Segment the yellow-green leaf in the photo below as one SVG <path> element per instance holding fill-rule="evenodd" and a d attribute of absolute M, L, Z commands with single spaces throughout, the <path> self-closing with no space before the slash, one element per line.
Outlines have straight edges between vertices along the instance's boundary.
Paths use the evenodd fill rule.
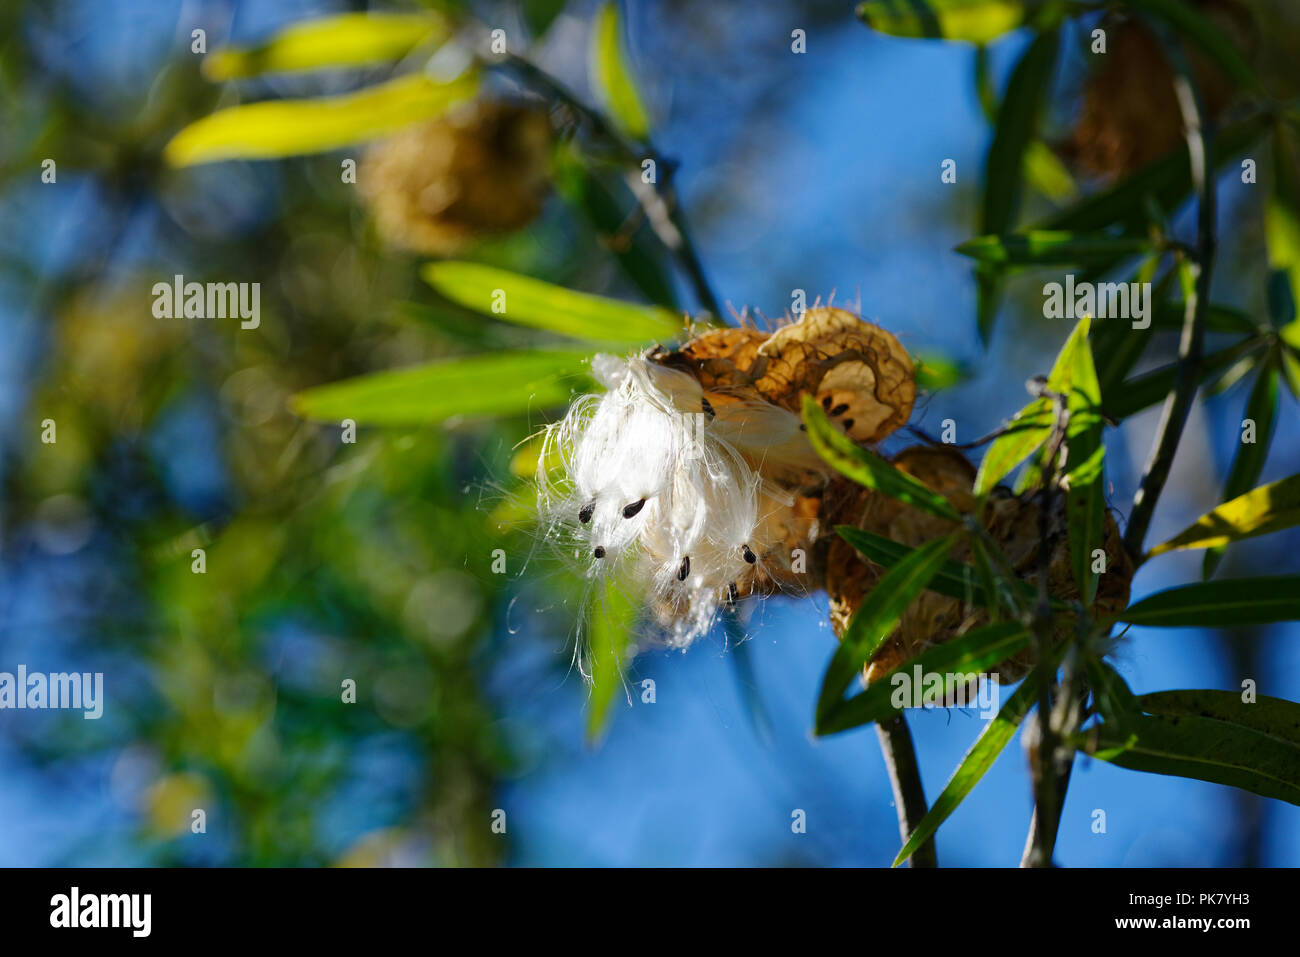
<path fill-rule="evenodd" d="M 566 405 L 576 384 L 586 384 L 584 362 L 590 357 L 588 352 L 533 351 L 507 352 L 438 361 L 409 368 L 379 372 L 306 390 L 294 396 L 290 405 L 298 415 L 316 420 L 336 423 L 349 418 L 360 424 L 387 426 L 412 426 L 432 424 L 454 417 L 476 417 L 517 414 Z"/>
<path fill-rule="evenodd" d="M 588 744 L 596 744 L 607 729 L 617 695 L 624 686 L 624 673 L 635 651 L 636 606 L 617 577 L 611 575 L 600 592 L 601 599 L 589 610 L 587 650 L 591 681 L 591 688 L 587 711 L 586 734 Z"/>
<path fill-rule="evenodd" d="M 476 263 L 447 261 L 427 264 L 421 271 L 422 278 L 443 296 L 466 307 L 505 321 L 593 342 L 627 344 L 646 344 L 675 338 L 683 329 L 683 317 L 665 308 L 636 304 L 575 291 L 501 269 Z"/>
<path fill-rule="evenodd" d="M 1254 489 L 1227 502 L 1208 513 L 1173 538 L 1151 549 L 1149 557 L 1176 550 L 1214 547 L 1300 525 L 1300 473 Z"/>
<path fill-rule="evenodd" d="M 263 74 L 366 65 L 401 59 L 420 45 L 441 43 L 449 33 L 444 19 L 430 11 L 421 13 L 349 13 L 292 23 L 265 42 L 251 47 L 217 50 L 203 61 L 203 74 L 217 81 Z"/>
<path fill-rule="evenodd" d="M 328 151 L 389 134 L 405 126 L 437 116 L 450 107 L 475 95 L 480 80 L 472 71 L 448 82 L 437 82 L 422 74 L 404 76 L 345 95 L 312 99 L 259 102 L 223 109 L 186 126 L 166 145 L 163 158 L 176 167 L 236 158 L 265 159 Z"/>
<path fill-rule="evenodd" d="M 593 84 L 612 117 L 621 129 L 630 136 L 639 140 L 648 136 L 650 120 L 629 65 L 621 33 L 621 20 L 616 4 L 605 2 L 597 12 L 592 27 L 589 68 Z"/>
<path fill-rule="evenodd" d="M 857 16 L 874 30 L 895 36 L 913 38 L 939 38 L 984 44 L 1023 25 L 1027 16 L 1026 3 L 1013 0 L 869 0 L 859 4 L 856 10 Z"/>

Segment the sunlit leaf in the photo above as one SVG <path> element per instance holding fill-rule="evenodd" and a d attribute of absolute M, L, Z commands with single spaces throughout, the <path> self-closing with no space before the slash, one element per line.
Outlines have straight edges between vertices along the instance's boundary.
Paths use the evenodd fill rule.
<path fill-rule="evenodd" d="M 479 417 L 529 413 L 568 404 L 574 386 L 586 384 L 585 363 L 590 356 L 588 352 L 531 351 L 499 353 L 438 361 L 409 368 L 378 372 L 306 390 L 293 397 L 292 409 L 303 417 L 336 423 L 349 418 L 360 424 L 386 426 L 431 424 L 455 417 Z"/>
<path fill-rule="evenodd" d="M 935 391 L 959 384 L 967 380 L 971 374 L 971 369 L 965 364 L 934 353 L 928 353 L 916 357 L 915 364 L 916 381 L 918 388 Z"/>
<path fill-rule="evenodd" d="M 642 140 L 648 135 L 650 124 L 649 116 L 637 87 L 622 37 L 621 18 L 615 3 L 605 3 L 598 10 L 593 20 L 590 53 L 590 72 L 593 84 L 609 112 L 620 128 L 632 138 Z"/>
<path fill-rule="evenodd" d="M 1106 235 L 1092 235 L 1061 231 L 1034 230 L 1009 236 L 987 235 L 973 238 L 955 248 L 958 253 L 989 264 L 1011 266 L 1036 265 L 1072 265 L 1085 266 L 1091 263 L 1140 254 L 1150 250 L 1150 240 L 1143 237 L 1114 237 Z"/>
<path fill-rule="evenodd" d="M 1300 524 L 1300 475 L 1295 475 L 1254 489 L 1215 508 L 1173 538 L 1151 549 L 1150 557 L 1180 549 L 1208 548 L 1285 529 Z"/>
<path fill-rule="evenodd" d="M 421 44 L 437 44 L 448 36 L 448 25 L 441 17 L 430 11 L 421 13 L 347 13 L 293 23 L 265 42 L 251 47 L 218 50 L 206 57 L 202 67 L 204 75 L 213 80 L 225 80 L 262 74 L 365 65 L 401 59 Z"/>
<path fill-rule="evenodd" d="M 452 106 L 475 95 L 479 83 L 477 73 L 468 73 L 443 84 L 420 74 L 406 76 L 344 95 L 302 100 L 283 100 L 253 103 L 224 109 L 198 120 L 181 130 L 165 147 L 164 158 L 176 167 L 229 159 L 265 159 L 327 151 L 383 136 L 410 124 L 435 117 Z"/>
<path fill-rule="evenodd" d="M 1035 0 L 1017 3 L 1013 0 L 867 0 L 856 7 L 856 16 L 877 32 L 899 37 L 918 38 L 938 38 L 983 44 L 1024 25 L 1031 12 L 1043 5 Z"/>
<path fill-rule="evenodd" d="M 1270 449 L 1278 405 L 1279 376 L 1277 365 L 1267 361 L 1259 371 L 1246 405 L 1245 419 L 1253 424 L 1253 442 L 1244 442 L 1244 432 L 1236 433 L 1238 444 L 1225 486 L 1223 498 L 1226 503 L 1240 497 L 1257 485 Z M 1222 556 L 1225 545 L 1208 547 L 1203 564 L 1203 577 L 1208 578 L 1212 576 Z"/>
<path fill-rule="evenodd" d="M 825 672 L 817 706 L 818 722 L 841 700 L 843 693 L 896 628 L 905 610 L 943 566 L 956 539 L 955 534 L 930 542 L 912 551 L 891 568 L 867 595 L 845 629 L 839 644 Z"/>
<path fill-rule="evenodd" d="M 856 445 L 834 425 L 816 400 L 805 394 L 803 398 L 803 418 L 812 446 L 826 462 L 847 477 L 865 486 L 939 517 L 959 522 L 962 516 L 945 498 L 910 475 L 899 470 L 879 456 Z"/>
<path fill-rule="evenodd" d="M 897 711 L 892 701 L 897 689 L 891 681 L 892 675 L 902 672 L 913 675 L 918 667 L 922 675 L 970 675 L 986 673 L 1029 644 L 1030 635 L 1025 625 L 1017 621 L 1005 621 L 986 626 L 949 641 L 934 646 L 875 681 L 863 692 L 849 699 L 836 702 L 817 723 L 817 735 L 833 734 L 888 717 Z"/>
<path fill-rule="evenodd" d="M 613 575 L 604 582 L 599 598 L 588 613 L 587 653 L 591 680 L 590 696 L 587 709 L 586 734 L 588 744 L 596 744 L 606 731 L 613 712 L 612 707 L 620 692 L 625 692 L 624 675 L 635 649 L 636 606 L 620 581 Z"/>
<path fill-rule="evenodd" d="M 1115 620 L 1150 627 L 1196 627 L 1239 626 L 1280 622 L 1300 619 L 1300 576 L 1291 575 L 1227 580 L 1195 583 L 1162 591 L 1143 599 L 1117 615 Z"/>
<path fill-rule="evenodd" d="M 466 307 L 504 321 L 594 342 L 633 344 L 647 344 L 674 338 L 683 330 L 683 318 L 667 309 L 630 303 L 575 291 L 491 266 L 470 262 L 442 261 L 426 264 L 421 271 L 422 278 L 443 296 Z"/>
<path fill-rule="evenodd" d="M 944 789 L 935 800 L 895 858 L 892 866 L 898 866 L 907 860 L 942 824 L 956 809 L 994 763 L 1014 735 L 1017 728 L 1037 699 L 1038 693 L 1037 675 L 1031 673 L 1012 696 L 1004 703 L 996 716 L 987 726 L 955 771 Z"/>

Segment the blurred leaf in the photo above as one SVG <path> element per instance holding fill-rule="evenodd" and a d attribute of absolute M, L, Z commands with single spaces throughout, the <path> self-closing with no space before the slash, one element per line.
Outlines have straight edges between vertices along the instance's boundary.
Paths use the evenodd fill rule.
<path fill-rule="evenodd" d="M 1195 6 L 1183 0 L 1128 0 L 1128 7 L 1159 18 L 1197 46 L 1215 62 L 1229 78 L 1248 91 L 1256 90 L 1260 84 L 1253 71 L 1222 28 L 1201 14 Z"/>
<path fill-rule="evenodd" d="M 616 577 L 605 578 L 601 598 L 589 612 L 589 656 L 591 676 L 591 688 L 587 711 L 586 736 L 589 746 L 598 743 L 607 729 L 613 713 L 612 706 L 619 692 L 624 690 L 624 675 L 635 649 L 634 630 L 638 609 Z"/>
<path fill-rule="evenodd" d="M 953 561 L 946 561 L 935 574 L 926 587 L 946 596 L 985 607 L 992 606 L 996 596 L 990 596 L 978 580 L 973 567 Z M 865 557 L 887 569 L 893 567 L 917 551 L 912 547 L 852 526 L 840 525 L 834 530 L 847 542 Z"/>
<path fill-rule="evenodd" d="M 985 235 L 968 240 L 957 247 L 955 251 L 981 262 L 1002 266 L 1047 265 L 1086 265 L 1091 262 L 1141 254 L 1150 251 L 1150 240 L 1142 237 L 1114 237 L 1096 234 L 1090 235 L 1061 231 L 1034 231 L 1006 236 Z"/>
<path fill-rule="evenodd" d="M 965 381 L 971 376 L 971 369 L 967 364 L 958 362 L 941 355 L 931 353 L 916 357 L 915 366 L 917 387 L 929 391 L 935 391 L 953 386 Z"/>
<path fill-rule="evenodd" d="M 966 755 L 946 785 L 907 840 L 893 862 L 895 868 L 906 861 L 942 824 L 961 803 L 993 764 L 1014 735 L 1017 728 L 1037 699 L 1038 694 L 1037 675 L 1031 673 L 1012 696 L 1006 701 Z"/>
<path fill-rule="evenodd" d="M 1178 363 L 1172 362 L 1127 380 L 1110 392 L 1103 395 L 1102 415 L 1113 421 L 1120 421 L 1165 399 L 1176 383 Z M 1197 378 L 1199 382 L 1203 382 L 1216 372 L 1228 367 L 1244 355 L 1261 347 L 1262 340 L 1252 338 L 1240 342 L 1203 357 Z"/>
<path fill-rule="evenodd" d="M 1053 202 L 1058 203 L 1073 199 L 1078 193 L 1078 186 L 1069 170 L 1046 143 L 1037 139 L 1027 145 L 1024 162 L 1024 175 L 1026 180 L 1041 194 Z"/>
<path fill-rule="evenodd" d="M 846 627 L 839 644 L 825 672 L 817 705 L 816 718 L 818 726 L 831 710 L 842 701 L 843 693 L 897 627 L 905 610 L 944 565 L 956 538 L 954 534 L 930 542 L 912 551 L 891 567 L 866 596 Z"/>
<path fill-rule="evenodd" d="M 1195 583 L 1165 590 L 1148 597 L 1118 614 L 1115 620 L 1148 627 L 1233 627 L 1255 624 L 1264 624 L 1300 619 L 1300 576 L 1274 576 Z"/>
<path fill-rule="evenodd" d="M 876 31 L 898 37 L 919 38 L 937 38 L 983 44 L 1014 30 L 1025 24 L 1032 13 L 1045 5 L 1039 0 L 928 0 L 867 0 L 858 5 L 855 12 L 858 18 Z"/>
<path fill-rule="evenodd" d="M 359 424 L 384 426 L 433 424 L 450 418 L 512 415 L 567 405 L 575 383 L 585 382 L 585 362 L 591 355 L 587 352 L 531 351 L 507 352 L 437 361 L 409 368 L 378 372 L 306 390 L 294 396 L 290 405 L 298 415 L 319 421 L 338 422 L 349 417 Z"/>
<path fill-rule="evenodd" d="M 1114 727 L 1125 725 L 1132 716 L 1141 714 L 1141 709 L 1127 683 L 1111 664 L 1100 658 L 1088 657 L 1085 661 L 1085 670 L 1099 713 Z"/>
<path fill-rule="evenodd" d="M 1020 203 L 1025 154 L 1035 132 L 1044 97 L 1049 94 L 1055 68 L 1059 37 L 1055 30 L 1039 34 L 1018 61 L 1011 75 L 998 111 L 996 126 L 984 167 L 984 192 L 980 232 L 999 235 L 1007 232 L 1014 226 Z"/>
<path fill-rule="evenodd" d="M 1147 557 L 1153 557 L 1170 551 L 1212 547 L 1289 528 L 1300 523 L 1300 474 L 1256 488 L 1225 503 L 1203 516 L 1173 538 L 1151 549 Z"/>
<path fill-rule="evenodd" d="M 207 78 L 218 81 L 274 73 L 341 67 L 352 67 L 401 59 L 421 44 L 443 42 L 449 33 L 447 22 L 430 10 L 422 13 L 348 13 L 297 22 L 278 32 L 267 42 L 247 48 L 230 48 L 216 51 L 203 60 L 202 71 Z"/>
<path fill-rule="evenodd" d="M 455 104 L 476 95 L 479 82 L 478 73 L 468 73 L 442 84 L 422 75 L 408 75 L 344 95 L 312 99 L 259 102 L 227 108 L 200 119 L 178 132 L 164 149 L 164 159 L 176 167 L 229 159 L 264 159 L 328 151 L 389 134 L 405 126 L 437 116 Z"/>
<path fill-rule="evenodd" d="M 522 0 L 521 7 L 525 23 L 534 38 L 540 38 L 549 28 L 554 21 L 564 10 L 567 4 L 567 0 Z"/>
<path fill-rule="evenodd" d="M 1094 757 L 1133 770 L 1184 777 L 1232 786 L 1256 794 L 1300 805 L 1300 746 L 1233 722 L 1191 715 L 1165 716 L 1134 715 L 1119 728 L 1105 721 L 1094 729 L 1096 736 Z"/>
<path fill-rule="evenodd" d="M 837 702 L 817 724 L 816 732 L 819 736 L 833 734 L 879 720 L 897 712 L 891 700 L 897 690 L 890 680 L 892 675 L 905 672 L 911 676 L 919 668 L 922 675 L 933 674 L 944 675 L 984 673 L 1018 652 L 1028 644 L 1030 636 L 1026 627 L 1018 621 L 1005 621 L 986 626 L 949 641 L 934 646 L 872 683 L 866 690 L 850 699 Z"/>
<path fill-rule="evenodd" d="M 1255 487 L 1262 473 L 1271 443 L 1278 404 L 1279 374 L 1275 364 L 1266 360 L 1260 369 L 1246 405 L 1245 418 L 1254 421 L 1254 443 L 1241 442 L 1242 434 L 1237 432 L 1238 444 L 1226 482 L 1223 497 L 1224 502 L 1235 500 Z M 1208 547 L 1203 564 L 1203 577 L 1208 579 L 1212 576 L 1222 557 L 1224 545 Z"/>
<path fill-rule="evenodd" d="M 674 338 L 682 331 L 684 321 L 681 316 L 660 307 L 640 305 L 578 292 L 491 266 L 471 262 L 443 261 L 426 264 L 421 270 L 421 277 L 441 295 L 466 307 L 508 322 L 593 342 L 628 344 L 646 344 Z M 497 302 L 502 302 L 501 312 L 493 309 Z"/>
<path fill-rule="evenodd" d="M 582 212 L 597 232 L 601 241 L 615 256 L 627 275 L 651 302 L 676 311 L 677 303 L 671 280 L 662 260 L 662 245 L 652 237 L 652 232 L 635 221 L 641 210 L 620 203 L 592 169 L 573 150 L 559 150 L 555 170 L 557 192 Z"/>
<path fill-rule="evenodd" d="M 597 11 L 592 26 L 589 68 L 593 86 L 617 125 L 628 135 L 637 140 L 644 140 L 649 133 L 650 121 L 629 65 L 627 52 L 622 39 L 621 17 L 615 3 L 605 3 Z"/>
<path fill-rule="evenodd" d="M 1284 326 L 1295 320 L 1296 301 L 1300 301 L 1300 146 L 1296 145 L 1296 129 L 1287 123 L 1278 123 L 1274 130 L 1273 153 L 1273 188 L 1265 203 L 1265 236 L 1271 270 L 1269 292 L 1270 311 L 1275 325 Z"/>
<path fill-rule="evenodd" d="M 899 470 L 876 454 L 858 446 L 832 423 L 816 400 L 805 393 L 803 397 L 803 418 L 812 446 L 827 463 L 855 482 L 939 517 L 958 522 L 962 515 L 941 495 L 931 490 L 914 477 Z"/>

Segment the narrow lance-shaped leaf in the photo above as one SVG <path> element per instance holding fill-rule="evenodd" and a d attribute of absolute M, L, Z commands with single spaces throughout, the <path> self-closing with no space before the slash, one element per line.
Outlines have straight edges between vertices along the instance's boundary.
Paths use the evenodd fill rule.
<path fill-rule="evenodd" d="M 984 44 L 1018 28 L 1026 23 L 1031 11 L 1043 6 L 1038 0 L 890 0 L 867 0 L 856 7 L 856 16 L 876 31 L 898 37 L 943 39 Z"/>
<path fill-rule="evenodd" d="M 1109 392 L 1103 393 L 1102 413 L 1106 418 L 1119 421 L 1163 401 L 1173 388 L 1177 377 L 1177 363 L 1173 362 L 1127 380 Z M 1198 382 L 1204 382 L 1217 372 L 1263 347 L 1263 339 L 1249 338 L 1203 357 L 1198 374 Z"/>
<path fill-rule="evenodd" d="M 1223 498 L 1225 502 L 1234 500 L 1256 486 L 1262 472 L 1271 443 L 1278 402 L 1279 376 L 1276 364 L 1266 359 L 1259 371 L 1247 402 L 1241 430 L 1236 433 L 1238 444 L 1225 486 Z M 1211 578 L 1221 559 L 1226 546 L 1220 545 L 1207 548 L 1203 564 L 1203 578 Z"/>
<path fill-rule="evenodd" d="M 1247 702 L 1243 701 L 1241 692 L 1209 689 L 1187 689 L 1148 693 L 1136 699 L 1142 709 L 1151 714 L 1165 716 L 1196 716 L 1228 721 L 1251 729 L 1300 748 L 1300 704 L 1285 699 L 1260 695 Z"/>
<path fill-rule="evenodd" d="M 617 6 L 613 3 L 605 3 L 599 9 L 593 21 L 590 54 L 590 71 L 593 83 L 617 125 L 632 138 L 642 140 L 648 135 L 650 126 L 649 116 L 635 82 L 621 34 L 622 26 Z"/>
<path fill-rule="evenodd" d="M 1173 538 L 1151 549 L 1148 558 L 1179 549 L 1210 548 L 1300 525 L 1300 473 L 1254 489 L 1225 503 L 1203 516 Z"/>
<path fill-rule="evenodd" d="M 1070 350 L 1069 389 L 1067 401 L 1070 416 L 1066 431 L 1067 455 L 1066 469 L 1067 491 L 1066 501 L 1069 542 L 1072 568 L 1085 606 L 1091 605 L 1097 588 L 1097 573 L 1094 569 L 1092 552 L 1102 541 L 1104 504 L 1102 485 L 1104 447 L 1102 443 L 1101 395 L 1090 344 L 1086 342 L 1091 320 L 1085 317 L 1077 326 L 1074 336 L 1084 339 Z"/>
<path fill-rule="evenodd" d="M 929 839 L 956 809 L 994 763 L 1011 739 L 1022 720 L 1037 700 L 1038 693 L 1037 676 L 1031 673 L 1012 696 L 1006 701 L 966 755 L 948 782 L 897 855 L 893 863 L 895 867 L 906 861 L 925 841 Z"/>
<path fill-rule="evenodd" d="M 1116 620 L 1151 627 L 1207 627 L 1264 624 L 1300 619 L 1300 576 L 1291 575 L 1203 582 L 1169 589 L 1143 599 L 1116 616 Z"/>
<path fill-rule="evenodd" d="M 933 541 L 911 552 L 890 569 L 868 594 L 846 628 L 825 673 L 817 707 L 818 722 L 837 703 L 857 675 L 895 629 L 907 607 L 935 576 L 943 566 L 956 539 L 955 534 Z"/>
<path fill-rule="evenodd" d="M 826 462 L 847 477 L 863 485 L 934 515 L 959 522 L 962 516 L 945 498 L 910 475 L 901 471 L 874 453 L 859 447 L 832 423 L 820 405 L 811 396 L 803 395 L 803 420 L 813 447 Z"/>
<path fill-rule="evenodd" d="M 918 674 L 924 678 L 929 675 L 941 678 L 958 675 L 972 677 L 987 672 L 1028 645 L 1030 635 L 1024 624 L 1018 621 L 1004 621 L 980 628 L 947 642 L 936 645 L 871 684 L 866 690 L 850 699 L 837 702 L 818 721 L 816 731 L 818 735 L 833 734 L 879 720 L 896 712 L 894 700 L 900 689 L 893 683 L 893 676 L 906 672 L 909 679 Z"/>
<path fill-rule="evenodd" d="M 428 10 L 421 13 L 349 13 L 323 17 L 293 23 L 265 42 L 251 47 L 222 49 L 205 58 L 202 67 L 205 77 L 218 81 L 270 73 L 359 66 L 401 59 L 422 44 L 434 45 L 448 36 L 448 23 L 440 16 Z"/>
<path fill-rule="evenodd" d="M 981 262 L 996 266 L 1087 265 L 1099 261 L 1109 262 L 1116 259 L 1148 252 L 1152 245 L 1146 237 L 1118 237 L 1101 234 L 1085 234 L 1063 231 L 1032 230 L 1027 232 L 1008 235 L 985 235 L 973 238 L 956 247 L 957 252 Z"/>
<path fill-rule="evenodd" d="M 391 426 L 427 425 L 455 417 L 475 417 L 519 414 L 568 404 L 574 385 L 586 382 L 585 365 L 589 352 L 530 351 L 501 353 L 443 360 L 408 368 L 378 372 L 310 389 L 294 395 L 291 404 L 296 414 L 319 421 L 338 422 L 348 417 L 360 424 Z"/>
<path fill-rule="evenodd" d="M 617 577 L 612 575 L 604 581 L 600 594 L 601 598 L 588 613 L 587 653 L 590 670 L 591 688 L 587 711 L 586 734 L 588 744 L 596 744 L 607 729 L 618 693 L 624 690 L 624 673 L 635 650 L 636 606 Z"/>
<path fill-rule="evenodd" d="M 443 296 L 466 307 L 508 322 L 594 342 L 640 344 L 672 339 L 682 331 L 683 317 L 661 307 L 641 305 L 579 292 L 491 266 L 468 262 L 445 261 L 427 264 L 421 271 L 423 279 Z"/>
<path fill-rule="evenodd" d="M 405 126 L 435 117 L 454 105 L 473 97 L 478 89 L 478 74 L 472 71 L 448 82 L 437 82 L 424 75 L 408 75 L 349 94 L 314 99 L 269 101 L 230 107 L 200 119 L 178 132 L 164 149 L 164 158 L 176 167 L 229 159 L 264 159 L 323 152 L 391 134 Z"/>

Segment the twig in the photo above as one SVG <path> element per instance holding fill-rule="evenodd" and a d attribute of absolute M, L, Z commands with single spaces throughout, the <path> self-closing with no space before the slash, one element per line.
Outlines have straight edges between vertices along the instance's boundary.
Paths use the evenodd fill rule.
<path fill-rule="evenodd" d="M 507 54 L 498 62 L 513 71 L 527 84 L 572 112 L 625 168 L 625 179 L 653 232 L 679 265 L 692 287 L 699 306 L 718 318 L 722 317 L 720 306 L 694 245 L 673 182 L 678 163 L 658 152 L 650 141 L 638 142 L 629 138 L 616 128 L 599 112 L 588 106 L 558 80 L 527 59 L 515 54 Z M 642 180 L 642 163 L 647 159 L 653 161 L 656 173 L 653 184 Z"/>
<path fill-rule="evenodd" d="M 1192 180 L 1198 199 L 1197 240 L 1193 262 L 1188 266 L 1195 281 L 1185 300 L 1185 310 L 1174 390 L 1166 397 L 1158 430 L 1158 437 L 1134 502 L 1124 539 L 1125 548 L 1136 562 L 1140 560 L 1146 536 L 1156 505 L 1167 479 L 1196 394 L 1203 352 L 1206 313 L 1209 301 L 1210 284 L 1217 246 L 1217 210 L 1213 176 L 1211 132 L 1205 126 L 1203 104 L 1180 50 L 1171 42 L 1167 45 L 1176 73 L 1174 86 L 1184 126 L 1189 153 Z"/>
<path fill-rule="evenodd" d="M 904 714 L 900 712 L 893 717 L 877 722 L 877 733 L 894 794 L 901 839 L 905 844 L 927 813 L 927 806 L 912 739 Z M 937 867 L 937 856 L 932 834 L 909 858 L 908 866 L 916 868 Z"/>

